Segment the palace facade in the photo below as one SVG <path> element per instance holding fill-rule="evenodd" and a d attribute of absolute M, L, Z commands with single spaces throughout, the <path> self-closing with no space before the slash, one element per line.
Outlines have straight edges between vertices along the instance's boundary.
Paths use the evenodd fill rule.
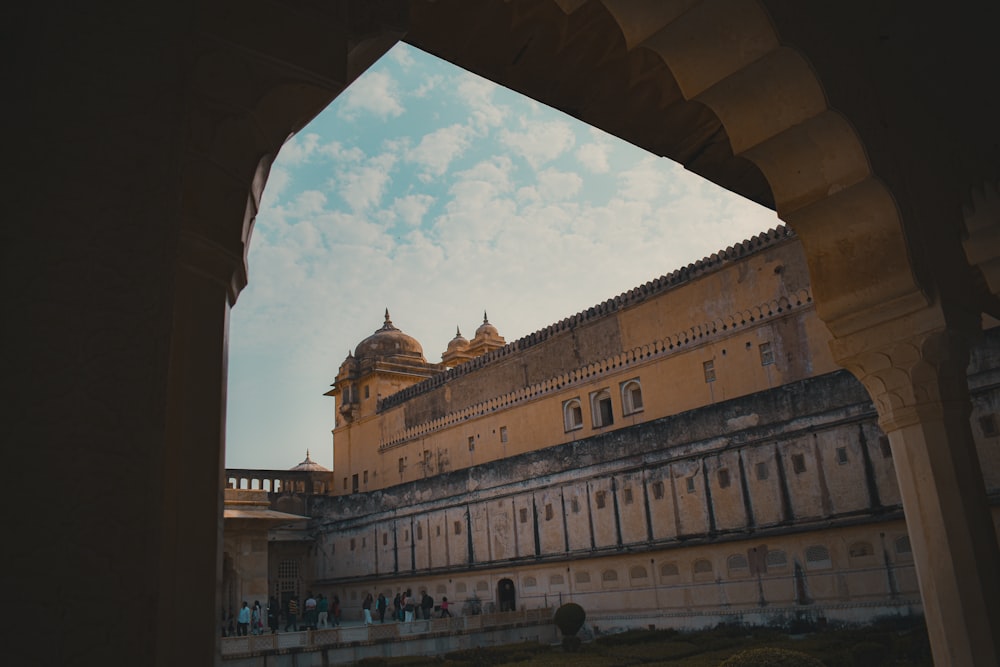
<path fill-rule="evenodd" d="M 730 620 L 777 624 L 795 619 L 863 622 L 879 616 L 921 613 L 920 597 L 891 449 L 865 388 L 831 359 L 828 330 L 815 313 L 802 245 L 791 230 L 781 226 L 508 344 L 486 317 L 470 341 L 457 333 L 437 363 L 426 361 L 421 344 L 395 326 L 389 317 L 343 361 L 329 395 L 335 399 L 334 466 L 330 493 L 309 497 L 311 544 L 271 554 L 272 589 L 279 594 L 305 586 L 340 596 L 348 615 L 369 592 L 427 589 L 438 602 L 445 595 L 459 609 L 533 608 L 573 600 L 583 605 L 594 624 L 607 628 L 635 626 L 700 627 Z M 988 330 L 969 367 L 973 427 L 996 523 L 1000 486 L 997 421 L 1000 340 Z"/>

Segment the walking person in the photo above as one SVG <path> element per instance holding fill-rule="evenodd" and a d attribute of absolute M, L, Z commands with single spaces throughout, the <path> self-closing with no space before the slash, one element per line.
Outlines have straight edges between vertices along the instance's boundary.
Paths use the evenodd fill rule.
<path fill-rule="evenodd" d="M 440 606 L 440 618 L 451 617 L 448 607 L 449 607 L 448 598 L 445 596 L 443 596 Z"/>
<path fill-rule="evenodd" d="M 310 590 L 304 604 L 304 624 L 309 628 L 316 629 L 317 602 Z"/>
<path fill-rule="evenodd" d="M 251 613 L 247 602 L 243 601 L 237 617 L 237 634 L 240 636 L 246 636 L 251 618 Z"/>
<path fill-rule="evenodd" d="M 364 625 L 371 625 L 372 623 L 371 607 L 373 602 L 373 597 L 371 593 L 368 593 L 365 598 L 362 605 L 363 609 Z"/>
<path fill-rule="evenodd" d="M 298 604 L 297 599 L 293 594 L 288 600 L 286 607 L 286 622 L 284 630 L 288 632 L 290 627 L 297 632 L 298 628 L 297 618 L 298 616 Z"/>

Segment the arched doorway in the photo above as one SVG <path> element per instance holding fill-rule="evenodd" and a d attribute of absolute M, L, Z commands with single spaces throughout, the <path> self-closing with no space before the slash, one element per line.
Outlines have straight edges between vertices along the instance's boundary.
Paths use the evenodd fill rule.
<path fill-rule="evenodd" d="M 508 578 L 502 578 L 497 585 L 497 602 L 499 611 L 503 612 L 516 610 L 516 590 L 513 581 Z"/>

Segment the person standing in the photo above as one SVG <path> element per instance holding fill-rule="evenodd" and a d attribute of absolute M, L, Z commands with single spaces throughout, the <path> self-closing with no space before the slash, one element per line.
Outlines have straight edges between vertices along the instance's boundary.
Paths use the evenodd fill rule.
<path fill-rule="evenodd" d="M 415 608 L 414 601 L 412 597 L 411 589 L 407 589 L 401 601 L 402 601 L 404 610 L 404 622 L 412 622 L 414 619 L 414 612 Z"/>
<path fill-rule="evenodd" d="M 385 615 L 388 603 L 387 599 L 383 593 L 379 593 L 378 597 L 376 601 L 376 609 L 381 623 L 385 624 L 384 623 Z"/>
<path fill-rule="evenodd" d="M 433 599 L 425 589 L 422 594 L 420 605 L 422 612 L 422 618 L 426 620 L 430 620 L 433 607 Z"/>
<path fill-rule="evenodd" d="M 251 613 L 251 634 L 256 635 L 262 634 L 262 626 L 261 607 L 259 601 L 255 600 Z"/>
<path fill-rule="evenodd" d="M 328 621 L 329 605 L 329 600 L 322 594 L 318 594 L 317 606 L 318 616 L 317 627 L 321 626 L 324 627 L 329 627 Z"/>
<path fill-rule="evenodd" d="M 393 600 L 393 617 L 397 622 L 402 621 L 402 610 L 401 595 L 398 589 Z"/>
<path fill-rule="evenodd" d="M 440 618 L 451 617 L 448 607 L 449 607 L 448 598 L 445 596 L 443 596 L 440 606 Z"/>
<path fill-rule="evenodd" d="M 372 623 L 371 607 L 373 602 L 373 597 L 371 593 L 368 593 L 364 599 L 362 607 L 363 607 L 364 622 L 365 626 L 373 624 Z"/>
<path fill-rule="evenodd" d="M 247 636 L 247 632 L 251 617 L 251 613 L 247 602 L 243 601 L 237 617 L 237 632 L 238 636 Z"/>
<path fill-rule="evenodd" d="M 316 627 L 317 602 L 311 591 L 309 591 L 304 606 L 304 621 L 305 625 L 313 629 L 317 628 Z"/>
<path fill-rule="evenodd" d="M 339 596 L 335 595 L 333 597 L 332 604 L 333 622 L 334 626 L 339 626 L 341 618 L 341 607 L 339 599 Z"/>
<path fill-rule="evenodd" d="M 297 620 L 299 608 L 296 596 L 292 595 L 288 600 L 286 607 L 286 619 L 285 632 L 288 632 L 290 627 L 297 632 L 298 628 Z"/>
<path fill-rule="evenodd" d="M 278 621 L 278 614 L 279 614 L 277 601 L 274 596 L 271 596 L 267 603 L 267 610 L 268 625 L 271 631 L 271 635 L 277 633 Z"/>

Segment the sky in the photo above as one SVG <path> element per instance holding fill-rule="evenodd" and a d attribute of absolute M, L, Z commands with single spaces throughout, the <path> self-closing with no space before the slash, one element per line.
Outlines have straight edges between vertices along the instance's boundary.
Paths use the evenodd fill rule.
<path fill-rule="evenodd" d="M 303 460 L 308 449 L 312 460 L 332 469 L 333 399 L 325 396 L 343 360 L 356 344 L 382 326 L 386 307 L 395 326 L 420 341 L 426 360 L 437 363 L 458 328 L 470 339 L 485 313 L 509 342 L 780 224 L 775 214 L 643 150 L 405 44 L 395 46 L 282 148 L 271 170 L 249 247 L 249 282 L 231 312 L 226 467 L 288 469 Z"/>

